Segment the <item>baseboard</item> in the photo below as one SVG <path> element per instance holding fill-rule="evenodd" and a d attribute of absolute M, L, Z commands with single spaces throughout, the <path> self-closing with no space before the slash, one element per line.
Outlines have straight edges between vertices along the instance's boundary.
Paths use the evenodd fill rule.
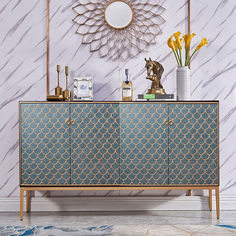
<path fill-rule="evenodd" d="M 31 200 L 31 210 L 34 211 L 124 211 L 147 210 L 209 210 L 208 201 L 208 197 L 196 196 L 160 196 L 156 197 L 48 197 L 50 198 L 42 197 L 33 197 Z M 19 211 L 19 198 L 0 198 L 0 212 L 14 212 Z M 236 210 L 236 196 L 227 196 L 229 197 L 221 196 L 220 199 L 220 204 L 221 210 Z M 215 208 L 215 199 L 213 196 L 213 211 Z M 24 204 L 25 207 L 25 201 Z"/>

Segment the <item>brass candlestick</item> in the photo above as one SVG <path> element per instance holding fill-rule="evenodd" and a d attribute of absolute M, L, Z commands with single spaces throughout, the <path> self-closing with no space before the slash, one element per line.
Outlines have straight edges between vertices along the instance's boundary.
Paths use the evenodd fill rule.
<path fill-rule="evenodd" d="M 58 80 L 58 84 L 56 88 L 55 89 L 55 95 L 59 97 L 61 95 L 63 95 L 62 88 L 60 86 L 59 79 L 60 69 L 60 65 L 57 65 Z"/>
<path fill-rule="evenodd" d="M 47 101 L 63 101 L 64 97 L 63 99 L 63 95 L 55 96 L 57 95 L 50 95 L 48 96 L 47 97 Z"/>
<path fill-rule="evenodd" d="M 68 89 L 68 82 L 69 68 L 67 65 L 65 68 L 66 82 L 66 90 L 64 90 L 63 95 L 65 101 L 71 101 L 71 93 Z"/>

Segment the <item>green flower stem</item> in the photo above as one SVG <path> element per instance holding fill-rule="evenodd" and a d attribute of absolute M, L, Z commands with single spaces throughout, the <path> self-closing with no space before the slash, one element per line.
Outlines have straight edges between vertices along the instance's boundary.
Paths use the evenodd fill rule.
<path fill-rule="evenodd" d="M 180 56 L 178 50 L 178 49 L 175 50 L 179 63 L 179 67 L 181 65 Z"/>
<path fill-rule="evenodd" d="M 188 54 L 189 48 L 186 48 L 185 53 L 185 66 L 188 66 L 189 65 L 188 58 Z"/>
<path fill-rule="evenodd" d="M 178 65 L 180 66 L 180 63 L 178 58 L 177 53 L 174 49 L 173 52 L 176 59 Z"/>
<path fill-rule="evenodd" d="M 182 65 L 182 53 L 180 48 L 179 49 L 180 62 L 181 67 Z"/>
<path fill-rule="evenodd" d="M 196 48 L 195 50 L 190 57 L 189 62 L 189 64 L 187 65 L 189 65 L 192 58 L 195 54 L 197 52 Z"/>

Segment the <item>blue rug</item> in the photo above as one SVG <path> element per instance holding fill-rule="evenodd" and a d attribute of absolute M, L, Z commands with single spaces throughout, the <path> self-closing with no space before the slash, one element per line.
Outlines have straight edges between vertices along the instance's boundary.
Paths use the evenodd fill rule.
<path fill-rule="evenodd" d="M 97 236 L 103 236 L 112 235 L 112 230 L 113 226 L 109 226 L 105 225 L 103 226 L 95 227 L 81 228 L 77 228 L 73 227 L 73 228 L 68 227 L 44 226 L 29 227 L 23 226 L 6 226 L 0 227 L 0 236 L 20 236 L 41 235 L 55 236 L 66 235 L 70 235 Z"/>
<path fill-rule="evenodd" d="M 236 226 L 226 225 L 215 225 L 217 226 L 230 229 L 236 229 Z"/>
<path fill-rule="evenodd" d="M 143 224 L 135 225 L 106 225 L 90 227 L 68 226 L 69 227 L 61 226 L 4 226 L 0 227 L 0 236 L 29 236 L 33 235 L 42 236 L 113 236 L 131 236 L 149 236 L 176 235 L 180 236 L 193 235 L 199 236 L 206 235 L 216 235 L 224 236 L 235 235 L 236 231 L 236 227 L 231 225 L 141 225 Z"/>

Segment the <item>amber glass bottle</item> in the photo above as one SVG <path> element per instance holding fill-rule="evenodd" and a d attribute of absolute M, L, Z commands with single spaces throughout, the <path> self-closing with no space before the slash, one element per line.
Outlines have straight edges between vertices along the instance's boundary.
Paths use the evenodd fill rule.
<path fill-rule="evenodd" d="M 133 97 L 133 87 L 132 83 L 129 79 L 128 69 L 125 69 L 126 81 L 123 81 L 122 86 L 122 100 L 125 101 L 132 101 Z"/>

